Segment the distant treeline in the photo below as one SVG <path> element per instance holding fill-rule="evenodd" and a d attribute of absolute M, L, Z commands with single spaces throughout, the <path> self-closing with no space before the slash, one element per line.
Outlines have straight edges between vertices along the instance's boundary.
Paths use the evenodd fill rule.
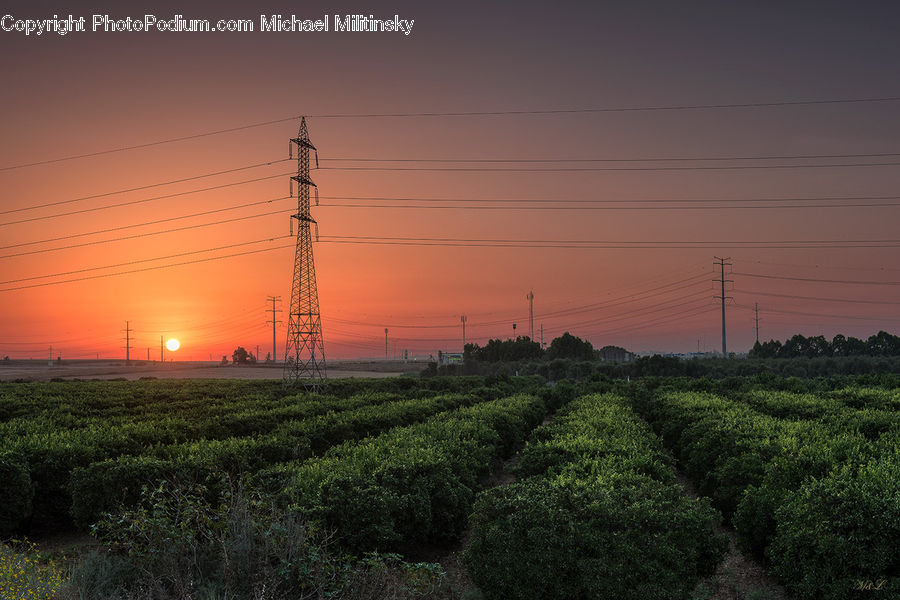
<path fill-rule="evenodd" d="M 883 330 L 865 340 L 838 334 L 830 341 L 823 336 L 806 337 L 798 334 L 787 340 L 783 343 L 776 340 L 755 344 L 748 354 L 748 358 L 846 357 L 853 356 L 900 356 L 900 336 L 891 335 Z"/>
<path fill-rule="evenodd" d="M 483 347 L 471 343 L 465 345 L 463 358 L 466 363 L 477 362 L 493 363 L 529 360 L 546 360 L 567 359 L 583 361 L 600 360 L 628 361 L 633 356 L 623 348 L 615 346 L 606 346 L 598 350 L 594 349 L 591 343 L 566 332 L 553 340 L 545 351 L 540 344 L 525 336 L 504 340 L 492 339 Z"/>
<path fill-rule="evenodd" d="M 900 373 L 900 356 L 798 357 L 790 359 L 760 358 L 727 359 L 723 358 L 700 358 L 684 359 L 656 355 L 623 362 L 613 362 L 593 360 L 552 359 L 528 360 L 492 363 L 472 361 L 459 365 L 431 365 L 423 375 L 474 375 L 493 376 L 540 375 L 551 381 L 608 378 L 617 379 L 655 377 L 684 377 L 717 379 L 740 376 L 770 375 L 805 378 L 855 375 Z"/>
<path fill-rule="evenodd" d="M 567 333 L 553 340 L 546 351 L 526 336 L 513 340 L 491 340 L 483 347 L 473 344 L 466 344 L 463 364 L 439 365 L 432 362 L 422 375 L 471 375 L 494 376 L 540 375 L 551 381 L 608 378 L 617 379 L 655 377 L 684 377 L 721 379 L 725 377 L 767 375 L 805 378 L 853 375 L 900 373 L 900 338 L 882 331 L 865 340 L 837 335 L 830 341 L 821 336 L 806 338 L 798 334 L 785 342 L 772 341 L 757 345 L 745 358 L 702 358 L 684 359 L 656 355 L 637 358 L 623 348 L 608 346 L 595 351 L 590 343 Z"/>

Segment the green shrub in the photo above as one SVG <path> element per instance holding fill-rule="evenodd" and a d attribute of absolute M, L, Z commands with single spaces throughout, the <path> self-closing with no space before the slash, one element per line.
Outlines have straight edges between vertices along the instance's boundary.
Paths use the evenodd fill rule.
<path fill-rule="evenodd" d="M 508 453 L 544 416 L 544 402 L 536 397 L 519 395 L 439 414 L 420 424 L 393 429 L 377 437 L 334 447 L 323 456 L 297 465 L 286 472 L 280 469 L 268 471 L 257 481 L 271 491 L 274 485 L 288 476 L 288 487 L 283 494 L 291 499 L 293 509 L 312 521 L 336 530 L 341 544 L 355 552 L 396 549 L 401 542 L 445 542 L 455 540 L 463 530 L 481 479 L 488 473 L 493 462 Z"/>
<path fill-rule="evenodd" d="M 24 519 L 30 515 L 34 492 L 27 464 L 23 457 L 11 452 L 0 452 L 0 497 L 0 538 L 5 538 L 15 533 Z"/>
<path fill-rule="evenodd" d="M 516 474 L 524 480 L 479 494 L 472 520 L 472 537 L 464 556 L 472 576 L 488 598 L 626 598 L 687 598 L 699 577 L 711 573 L 722 559 L 727 542 L 724 536 L 714 534 L 713 525 L 721 517 L 704 501 L 690 501 L 675 483 L 671 463 L 649 428 L 634 416 L 626 400 L 610 394 L 584 396 L 564 408 L 551 423 L 536 430 L 523 451 Z"/>
<path fill-rule="evenodd" d="M 478 497 L 472 519 L 472 538 L 465 552 L 466 565 L 487 598 L 531 599 L 610 598 L 632 600 L 688 598 L 699 577 L 712 573 L 725 552 L 725 539 L 713 533 L 712 526 L 718 515 L 706 504 L 689 500 L 678 488 L 636 474 L 610 474 L 594 480 L 556 480 L 536 478 L 489 490 Z"/>
<path fill-rule="evenodd" d="M 884 586 L 876 594 L 878 598 L 900 598 L 900 454 L 896 451 L 857 468 L 849 464 L 842 465 L 824 478 L 809 481 L 775 510 L 776 533 L 766 553 L 772 562 L 774 571 L 791 591 L 802 599 L 838 600 L 871 597 L 872 590 L 855 590 L 859 581 L 884 581 Z"/>

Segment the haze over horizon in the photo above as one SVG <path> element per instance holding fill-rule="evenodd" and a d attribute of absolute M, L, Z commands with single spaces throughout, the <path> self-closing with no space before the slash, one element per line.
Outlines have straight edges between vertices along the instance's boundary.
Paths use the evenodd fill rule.
<path fill-rule="evenodd" d="M 311 141 L 318 149 L 315 263 L 327 358 L 383 356 L 386 327 L 390 355 L 461 350 L 463 314 L 469 343 L 528 334 L 528 291 L 534 291 L 535 331 L 543 324 L 545 343 L 567 331 L 599 347 L 612 344 L 636 351 L 687 352 L 720 348 L 720 317 L 713 257 L 731 257 L 728 349 L 744 353 L 755 341 L 753 304 L 759 303 L 760 340 L 784 339 L 794 334 L 867 337 L 881 330 L 897 333 L 900 277 L 900 87 L 896 5 L 882 2 L 728 6 L 718 3 L 553 3 L 520 2 L 515 9 L 465 2 L 440 5 L 404 1 L 357 4 L 268 2 L 252 7 L 237 3 L 97 2 L 42 3 L 6 2 L 1 13 L 17 20 L 104 14 L 117 18 L 252 19 L 255 32 L 94 32 L 32 35 L 0 30 L 3 127 L 0 168 L 0 356 L 45 358 L 49 346 L 65 358 L 124 357 L 124 322 L 134 328 L 137 358 L 158 349 L 160 336 L 180 339 L 179 360 L 229 356 L 237 346 L 271 351 L 267 296 L 281 295 L 281 321 L 288 307 L 294 249 L 287 216 L 297 207 L 289 192 L 288 139 L 297 135 L 298 117 L 306 114 Z M 307 18 L 360 13 L 383 19 L 415 19 L 408 36 L 401 32 L 259 32 L 260 15 Z M 286 330 L 277 329 L 277 351 L 284 351 Z"/>

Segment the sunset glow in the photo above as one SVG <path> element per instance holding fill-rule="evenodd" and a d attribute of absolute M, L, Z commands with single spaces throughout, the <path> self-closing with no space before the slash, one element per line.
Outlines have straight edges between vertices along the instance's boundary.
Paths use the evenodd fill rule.
<path fill-rule="evenodd" d="M 528 292 L 534 290 L 534 336 L 546 343 L 568 330 L 599 347 L 610 344 L 641 352 L 695 352 L 721 347 L 714 256 L 732 257 L 726 292 L 729 347 L 741 353 L 753 346 L 758 305 L 760 338 L 843 333 L 863 338 L 900 325 L 892 283 L 900 279 L 900 244 L 897 240 L 900 131 L 897 101 L 809 103 L 803 101 L 897 97 L 895 15 L 856 11 L 850 33 L 841 6 L 819 6 L 814 17 L 796 7 L 708 5 L 701 19 L 688 4 L 662 3 L 649 14 L 631 3 L 580 5 L 577 12 L 521 6 L 514 19 L 500 5 L 399 2 L 371 11 L 379 18 L 415 19 L 411 32 L 79 32 L 27 37 L 14 31 L 0 35 L 4 125 L 0 174 L 0 356 L 45 358 L 50 347 L 63 358 L 123 357 L 126 320 L 141 356 L 175 333 L 191 343 L 179 360 L 217 360 L 240 347 L 270 354 L 275 320 L 276 355 L 284 351 L 294 261 L 297 199 L 288 197 L 297 159 L 288 160 L 288 143 L 304 114 L 319 158 L 310 175 L 318 188 L 310 209 L 318 227 L 314 256 L 327 358 L 378 357 L 394 356 L 462 351 L 462 314 L 468 343 L 528 333 Z M 187 18 L 260 20 L 245 4 L 227 3 L 171 10 Z M 336 10 L 331 2 L 277 3 L 286 19 L 319 19 Z M 14 19 L 42 17 L 40 7 L 22 4 Z M 120 4 L 84 10 L 126 18 Z M 281 296 L 273 318 L 270 296 Z"/>

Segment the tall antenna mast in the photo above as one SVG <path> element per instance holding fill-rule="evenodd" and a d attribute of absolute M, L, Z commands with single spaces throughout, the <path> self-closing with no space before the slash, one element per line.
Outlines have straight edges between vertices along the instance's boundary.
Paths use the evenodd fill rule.
<path fill-rule="evenodd" d="M 529 302 L 529 339 L 534 342 L 534 334 L 533 311 L 533 303 L 534 295 L 532 290 L 526 297 Z"/>
<path fill-rule="evenodd" d="M 305 117 L 302 117 L 297 138 L 291 139 L 290 152 L 297 144 L 297 175 L 291 178 L 291 196 L 293 196 L 293 181 L 298 183 L 298 212 L 290 217 L 298 221 L 294 264 L 283 377 L 285 386 L 293 386 L 302 380 L 305 390 L 315 393 L 320 392 L 327 376 L 312 245 L 311 225 L 317 225 L 310 212 L 310 186 L 315 187 L 318 205 L 317 185 L 310 179 L 310 150 L 316 153 L 316 162 L 318 166 L 317 149 L 310 143 Z"/>

